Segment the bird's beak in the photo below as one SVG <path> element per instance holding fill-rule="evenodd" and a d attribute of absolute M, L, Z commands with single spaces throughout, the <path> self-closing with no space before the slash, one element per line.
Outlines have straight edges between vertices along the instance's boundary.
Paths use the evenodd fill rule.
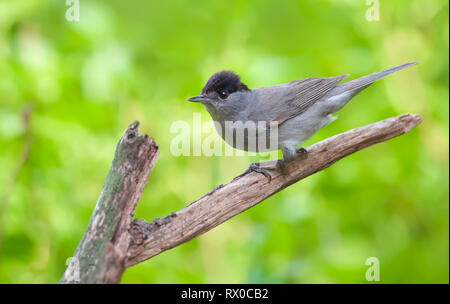
<path fill-rule="evenodd" d="M 197 102 L 204 103 L 209 101 L 209 98 L 203 95 L 197 95 L 199 96 L 195 96 L 188 99 L 188 101 L 195 102 Z"/>

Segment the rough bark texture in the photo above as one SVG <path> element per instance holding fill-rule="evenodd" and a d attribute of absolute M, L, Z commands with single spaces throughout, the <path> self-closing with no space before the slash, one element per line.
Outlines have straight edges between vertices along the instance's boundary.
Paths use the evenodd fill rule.
<path fill-rule="evenodd" d="M 125 268 L 125 260 L 130 242 L 129 228 L 136 207 L 154 164 L 159 154 L 158 147 L 152 138 L 138 134 L 139 122 L 134 122 L 127 129 L 118 143 L 112 166 L 87 228 L 86 232 L 77 249 L 75 254 L 60 283 L 118 283 Z"/>
<path fill-rule="evenodd" d="M 131 221 L 137 202 L 158 154 L 157 146 L 149 137 L 137 136 L 137 126 L 131 125 L 119 143 L 111 170 L 86 232 L 74 256 L 79 259 L 81 272 L 80 282 L 85 283 L 118 283 L 125 269 L 190 240 L 206 232 L 236 215 L 257 204 L 273 194 L 306 177 L 328 167 L 340 159 L 361 149 L 406 133 L 422 121 L 420 115 L 405 114 L 378 122 L 331 137 L 308 148 L 308 157 L 289 164 L 283 174 L 273 171 L 271 181 L 259 173 L 245 173 L 235 178 L 228 184 L 219 186 L 198 200 L 177 212 L 149 223 L 144 220 Z M 61 282 L 67 283 L 66 274 L 70 275 L 74 267 L 71 262 Z M 133 130 L 131 139 L 126 135 Z M 273 165 L 272 161 L 262 165 Z"/>
<path fill-rule="evenodd" d="M 144 220 L 136 220 L 132 222 L 132 242 L 130 246 L 126 263 L 126 268 L 148 259 L 162 252 L 192 239 L 206 232 L 236 215 L 246 210 L 288 186 L 308 176 L 326 168 L 342 158 L 366 147 L 389 139 L 407 132 L 421 121 L 421 117 L 417 115 L 406 114 L 401 116 L 390 118 L 331 137 L 308 148 L 308 158 L 304 160 L 298 160 L 287 166 L 287 170 L 282 174 L 273 171 L 271 182 L 260 173 L 245 174 L 237 177 L 229 183 L 218 187 L 180 211 L 164 218 L 155 220 L 149 223 Z M 274 165 L 270 161 L 263 164 Z"/>

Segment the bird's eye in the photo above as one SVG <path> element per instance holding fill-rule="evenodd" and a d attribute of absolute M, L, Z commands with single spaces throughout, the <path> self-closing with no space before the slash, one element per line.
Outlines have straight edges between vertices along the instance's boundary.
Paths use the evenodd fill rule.
<path fill-rule="evenodd" d="M 225 90 L 221 90 L 223 91 L 220 91 L 219 95 L 221 99 L 224 99 L 228 97 L 228 92 Z"/>

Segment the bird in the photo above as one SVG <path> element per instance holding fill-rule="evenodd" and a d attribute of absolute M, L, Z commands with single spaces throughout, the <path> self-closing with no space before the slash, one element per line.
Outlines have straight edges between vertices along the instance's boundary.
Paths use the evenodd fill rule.
<path fill-rule="evenodd" d="M 299 158 L 307 158 L 307 151 L 304 147 L 297 148 L 302 143 L 337 118 L 334 114 L 341 109 L 355 96 L 378 80 L 405 68 L 420 63 L 416 62 L 410 62 L 364 76 L 347 82 L 341 83 L 349 74 L 325 78 L 305 78 L 271 86 L 251 89 L 242 82 L 239 75 L 229 70 L 222 70 L 212 75 L 203 88 L 200 95 L 188 98 L 188 101 L 200 103 L 204 105 L 214 121 L 218 133 L 228 144 L 239 150 L 262 152 L 281 149 L 283 157 L 277 161 L 273 168 L 262 168 L 259 163 L 251 163 L 246 172 L 254 171 L 265 175 L 270 181 L 271 175 L 267 170 L 282 170 L 291 162 Z M 264 145 L 258 144 L 261 139 L 270 140 L 268 132 L 276 130 L 275 140 Z M 242 128 L 253 124 L 256 131 L 252 132 L 242 132 Z M 238 133 L 242 135 L 240 140 L 235 138 Z M 234 136 L 227 136 L 230 132 Z"/>

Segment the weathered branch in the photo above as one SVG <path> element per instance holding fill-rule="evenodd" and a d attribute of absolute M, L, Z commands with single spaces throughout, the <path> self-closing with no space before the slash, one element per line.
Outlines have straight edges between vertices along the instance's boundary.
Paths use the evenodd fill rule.
<path fill-rule="evenodd" d="M 145 138 L 145 149 L 131 149 L 131 151 L 142 151 L 137 153 L 130 152 L 131 157 L 127 159 L 127 170 L 123 170 L 123 157 L 119 157 L 117 152 L 111 171 L 89 225 L 88 229 L 74 256 L 80 258 L 80 267 L 82 271 L 81 282 L 119 282 L 123 271 L 127 268 L 192 239 L 206 232 L 236 215 L 246 210 L 288 186 L 312 174 L 328 167 L 343 157 L 369 146 L 392 138 L 407 132 L 421 122 L 420 115 L 405 114 L 378 122 L 331 137 L 308 148 L 308 158 L 290 163 L 282 174 L 273 171 L 270 183 L 263 175 L 256 173 L 242 174 L 225 185 L 221 185 L 183 209 L 162 219 L 156 219 L 149 223 L 144 220 L 135 220 L 131 222 L 135 207 L 158 153 L 156 144 L 150 138 L 135 135 L 136 138 Z M 138 187 L 123 187 L 135 181 Z M 119 151 L 126 136 L 128 129 L 118 146 Z M 120 179 L 133 176 L 137 180 L 131 179 L 126 182 Z M 105 197 L 105 189 L 109 189 L 107 197 Z M 111 230 L 118 226 L 116 233 Z M 119 226 L 113 225 L 120 220 Z M 272 165 L 271 161 L 263 164 Z M 72 268 L 70 264 L 66 273 Z M 69 282 L 63 278 L 61 282 Z"/>
<path fill-rule="evenodd" d="M 73 258 L 60 282 L 65 283 L 114 283 L 119 282 L 125 267 L 125 262 L 130 242 L 130 236 L 128 232 L 135 209 L 153 167 L 159 155 L 158 147 L 152 138 L 138 134 L 139 122 L 134 122 L 127 129 L 118 143 L 112 165 L 106 181 L 91 218 L 84 236 L 79 245 Z"/>
<path fill-rule="evenodd" d="M 134 221 L 131 228 L 132 240 L 125 267 L 129 267 L 150 258 L 162 252 L 192 239 L 206 232 L 236 215 L 246 210 L 288 186 L 312 174 L 328 167 L 340 159 L 366 147 L 389 139 L 407 132 L 421 121 L 421 116 L 407 114 L 401 116 L 390 118 L 331 137 L 308 148 L 308 159 L 300 160 L 288 165 L 285 174 L 273 173 L 271 182 L 261 174 L 253 173 L 239 176 L 224 186 L 220 186 L 180 211 L 165 218 L 148 223 L 144 220 Z"/>

